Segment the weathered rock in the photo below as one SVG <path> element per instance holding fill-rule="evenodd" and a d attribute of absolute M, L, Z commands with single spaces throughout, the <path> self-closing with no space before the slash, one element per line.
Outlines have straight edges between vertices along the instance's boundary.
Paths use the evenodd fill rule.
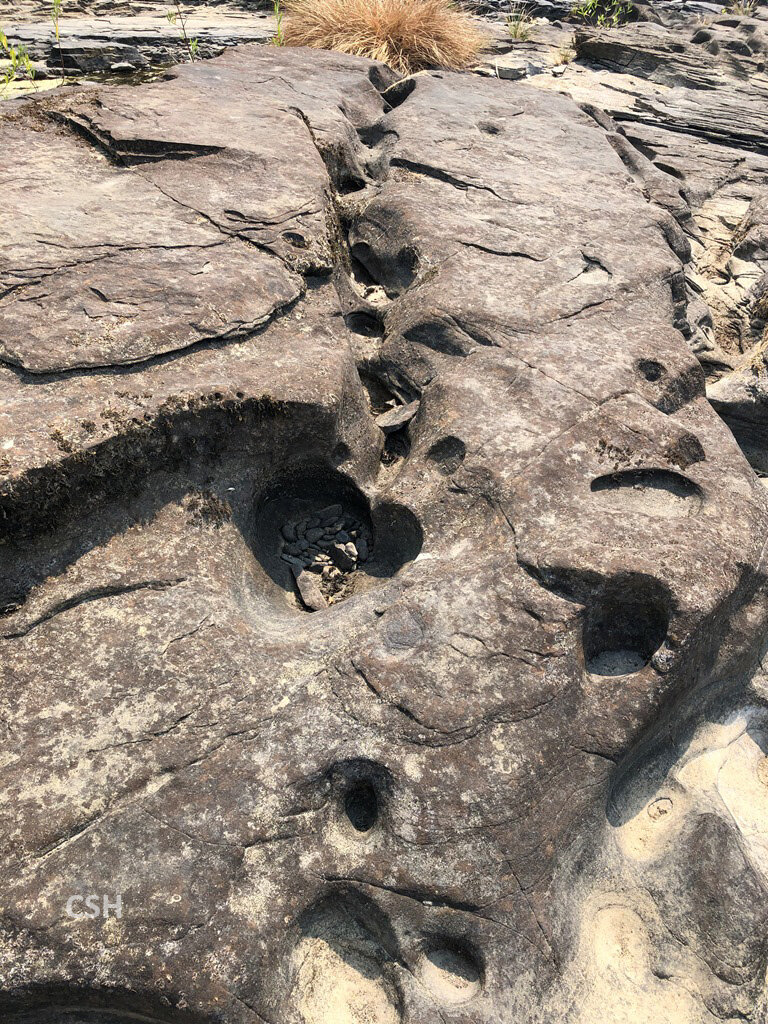
<path fill-rule="evenodd" d="M 294 574 L 302 602 L 309 609 L 313 611 L 318 611 L 327 608 L 327 602 L 320 585 L 320 581 L 315 573 L 305 570 Z"/>
<path fill-rule="evenodd" d="M 24 225 L 3 248 L 0 386 L 0 592 L 6 762 L 0 799 L 4 968 L 0 1012 L 10 1022 L 64 1016 L 321 1024 L 419 1021 L 715 1024 L 716 1020 L 761 1020 L 766 998 L 766 679 L 758 664 L 766 633 L 765 563 L 768 495 L 705 394 L 705 374 L 687 342 L 686 237 L 697 211 L 674 201 L 655 151 L 638 160 L 618 141 L 625 125 L 532 86 L 435 72 L 400 82 L 379 65 L 336 55 L 253 46 L 141 87 L 87 89 L 0 108 L 1 152 L 32 153 L 25 183 L 14 165 L 3 174 L 6 223 Z M 355 587 L 317 616 L 298 607 L 287 548 L 318 528 L 355 537 Z M 370 377 L 399 401 L 420 401 L 400 459 L 388 462 L 371 404 Z M 71 318 L 130 298 L 144 326 L 72 344 Z M 123 918 L 70 919 L 68 897 L 122 893 Z M 762 244 L 760 204 L 734 244 L 755 263 Z M 204 253 L 213 263 L 183 298 L 181 271 Z M 102 301 L 90 285 L 108 259 L 120 267 Z M 295 574 L 312 592 L 339 571 L 326 563 L 319 574 Z M 379 326 L 366 335 L 347 328 L 350 316 L 366 314 Z M 37 304 L 25 330 L 25 288 Z"/>
<path fill-rule="evenodd" d="M 405 426 L 412 420 L 419 408 L 419 402 L 415 401 L 405 405 L 397 406 L 387 412 L 383 413 L 376 417 L 376 425 L 386 434 L 402 429 Z"/>
<path fill-rule="evenodd" d="M 113 71 L 138 70 L 181 62 L 189 59 L 189 52 L 179 24 L 170 24 L 167 15 L 168 5 L 148 2 L 139 11 L 136 4 L 114 0 L 109 9 L 94 10 L 91 5 L 82 2 L 77 13 L 71 4 L 62 7 L 60 18 L 60 44 L 56 42 L 50 18 L 50 6 L 29 10 L 29 4 L 14 1 L 10 9 L 0 1 L 0 21 L 12 45 L 24 45 L 37 67 L 39 77 L 59 76 L 63 67 L 68 77 Z M 275 35 L 276 23 L 271 11 L 246 15 L 234 5 L 198 6 L 184 4 L 188 37 L 196 41 L 199 58 L 218 56 L 227 47 L 250 42 L 267 42 Z"/>

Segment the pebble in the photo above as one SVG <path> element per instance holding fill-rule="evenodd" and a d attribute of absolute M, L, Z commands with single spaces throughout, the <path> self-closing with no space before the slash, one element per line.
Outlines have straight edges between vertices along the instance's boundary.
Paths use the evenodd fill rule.
<path fill-rule="evenodd" d="M 330 557 L 337 567 L 345 571 L 351 571 L 355 566 L 355 562 L 343 545 L 336 543 L 329 550 Z"/>
<path fill-rule="evenodd" d="M 281 556 L 284 561 L 295 567 L 302 569 L 305 567 L 305 563 L 300 559 L 288 554 L 284 553 Z"/>
<path fill-rule="evenodd" d="M 363 561 L 367 560 L 368 556 L 368 545 L 364 538 L 360 537 L 356 542 L 358 560 Z"/>
<path fill-rule="evenodd" d="M 295 542 L 297 538 L 295 528 L 295 524 L 287 524 L 282 527 L 281 532 L 284 539 L 289 542 Z"/>
<path fill-rule="evenodd" d="M 317 518 L 323 522 L 336 520 L 342 512 L 342 507 L 339 503 L 325 507 L 317 512 Z"/>
<path fill-rule="evenodd" d="M 307 541 L 311 543 L 315 542 L 324 536 L 325 529 L 321 527 L 309 528 L 305 535 Z"/>

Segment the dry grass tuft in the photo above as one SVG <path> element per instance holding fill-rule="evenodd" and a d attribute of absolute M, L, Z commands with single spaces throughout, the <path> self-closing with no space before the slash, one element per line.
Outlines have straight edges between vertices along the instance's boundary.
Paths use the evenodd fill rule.
<path fill-rule="evenodd" d="M 727 6 L 723 8 L 723 13 L 731 14 L 744 17 L 752 17 L 756 14 L 757 0 L 730 0 Z"/>
<path fill-rule="evenodd" d="M 285 0 L 284 41 L 286 45 L 329 49 L 378 60 L 404 75 L 426 68 L 438 67 L 459 70 L 472 66 L 484 42 L 484 36 L 471 18 L 462 12 L 449 0 Z"/>
<path fill-rule="evenodd" d="M 568 65 L 574 61 L 577 55 L 575 49 L 570 46 L 561 46 L 554 54 L 553 62 L 554 66 L 559 66 Z"/>

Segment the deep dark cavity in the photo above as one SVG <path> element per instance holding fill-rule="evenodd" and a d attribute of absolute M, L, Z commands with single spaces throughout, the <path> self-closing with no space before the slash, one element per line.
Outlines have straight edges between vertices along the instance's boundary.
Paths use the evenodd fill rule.
<path fill-rule="evenodd" d="M 648 576 L 626 575 L 608 581 L 585 608 L 583 623 L 583 650 L 586 670 L 591 674 L 598 676 L 621 676 L 639 671 L 647 665 L 666 639 L 669 622 L 669 597 L 662 585 Z"/>
<path fill-rule="evenodd" d="M 350 254 L 354 262 L 353 267 L 362 267 L 364 273 L 358 272 L 359 279 L 364 282 L 382 286 L 389 297 L 394 297 L 407 291 L 416 279 L 419 268 L 419 254 L 413 245 L 403 245 L 398 252 L 382 260 L 368 242 L 362 239 L 355 239 L 350 246 Z"/>
<path fill-rule="evenodd" d="M 373 311 L 353 311 L 344 317 L 345 323 L 347 327 L 351 332 L 367 338 L 382 338 L 385 332 L 382 317 Z"/>
<path fill-rule="evenodd" d="M 413 77 L 408 77 L 396 82 L 381 93 L 382 97 L 390 110 L 399 106 L 407 100 L 413 92 L 416 86 L 416 79 Z"/>
<path fill-rule="evenodd" d="M 388 380 L 384 372 L 373 363 L 368 362 L 357 369 L 367 396 L 371 414 L 375 417 L 387 412 L 397 406 L 406 404 L 416 397 L 411 391 L 399 387 L 396 382 Z"/>
<path fill-rule="evenodd" d="M 384 447 L 381 458 L 382 465 L 389 467 L 396 465 L 404 460 L 410 455 L 411 445 L 407 427 L 387 435 L 385 441 Z"/>
<path fill-rule="evenodd" d="M 334 805 L 338 808 L 343 820 L 358 833 L 368 833 L 380 822 L 393 787 L 392 775 L 382 763 L 365 758 L 352 758 L 332 764 L 327 774 Z"/>
<path fill-rule="evenodd" d="M 281 234 L 283 238 L 296 248 L 304 249 L 308 247 L 308 241 L 305 236 L 299 232 L 291 231 L 286 231 Z"/>
<path fill-rule="evenodd" d="M 378 819 L 378 798 L 374 786 L 369 782 L 362 781 L 353 785 L 344 798 L 344 810 L 347 818 L 352 826 L 357 832 L 364 833 L 369 832 L 374 826 Z"/>

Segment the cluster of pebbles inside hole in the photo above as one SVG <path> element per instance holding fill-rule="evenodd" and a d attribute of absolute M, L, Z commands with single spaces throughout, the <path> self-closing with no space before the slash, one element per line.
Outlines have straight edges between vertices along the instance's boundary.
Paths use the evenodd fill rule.
<path fill-rule="evenodd" d="M 311 611 L 321 610 L 338 601 L 344 597 L 352 575 L 369 557 L 373 539 L 367 526 L 352 515 L 344 512 L 340 504 L 333 504 L 295 521 L 287 523 L 281 528 L 282 548 L 280 557 L 290 565 L 303 605 Z"/>

